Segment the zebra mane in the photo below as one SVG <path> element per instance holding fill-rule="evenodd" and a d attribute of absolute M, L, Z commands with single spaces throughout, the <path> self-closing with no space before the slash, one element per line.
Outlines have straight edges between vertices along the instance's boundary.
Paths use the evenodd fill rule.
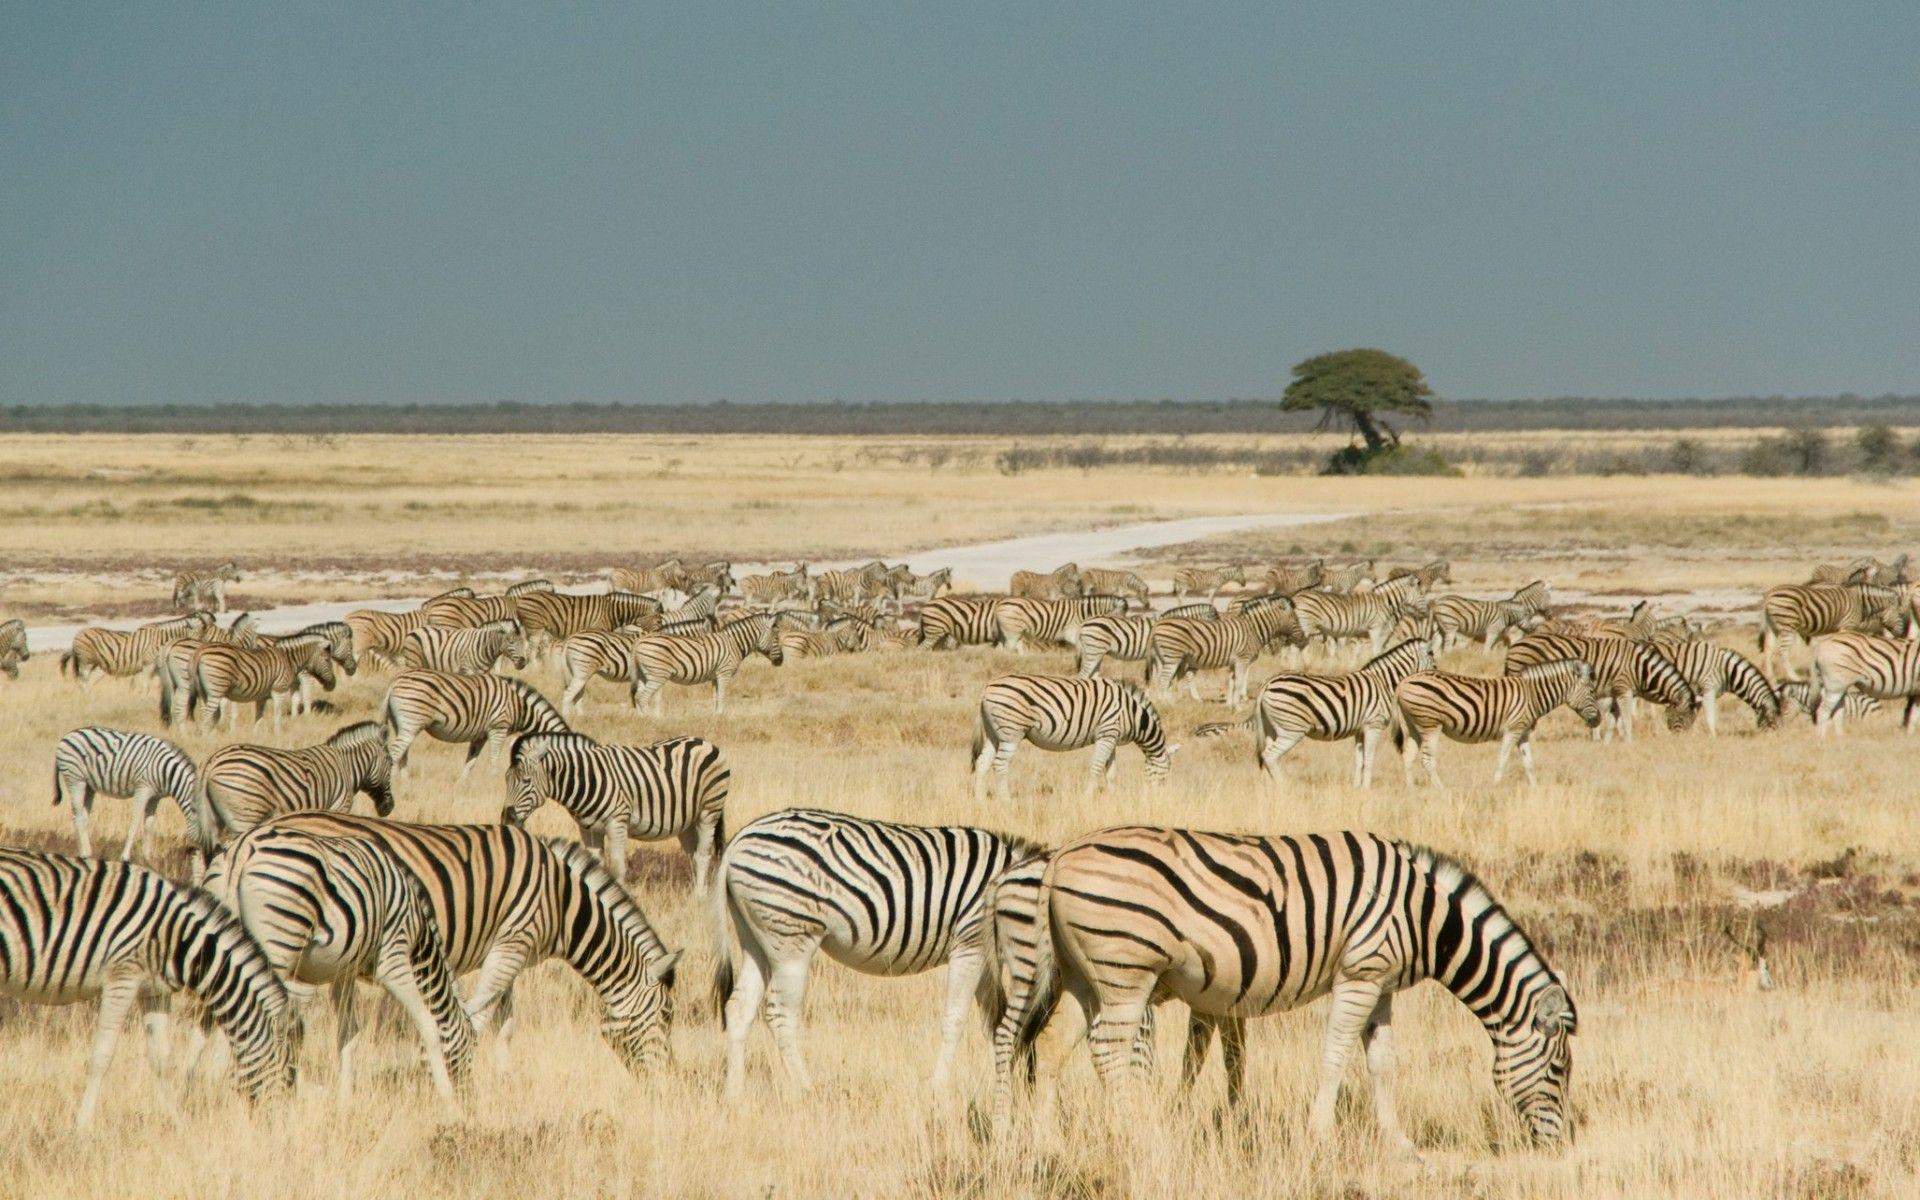
<path fill-rule="evenodd" d="M 1582 659 L 1572 658 L 1562 658 L 1549 660 L 1523 667 L 1515 677 L 1528 680 L 1537 680 L 1553 678 L 1571 672 L 1575 672 L 1577 668 L 1586 667 L 1589 675 L 1593 672 L 1591 666 Z"/>
<path fill-rule="evenodd" d="M 1517 939 L 1526 956 L 1535 960 L 1551 982 L 1565 990 L 1564 982 L 1529 935 L 1514 921 L 1505 907 L 1470 869 L 1451 856 L 1420 843 L 1394 841 L 1407 854 L 1416 868 L 1426 873 L 1439 903 L 1452 905 L 1462 910 L 1462 923 L 1477 930 L 1476 940 L 1484 945 L 1507 944 Z M 1436 979 L 1444 984 L 1448 981 L 1440 974 L 1448 964 L 1432 963 Z M 1508 1012 L 1501 1014 L 1511 1020 L 1521 1014 Z M 1566 1003 L 1573 1004 L 1569 991 Z M 1515 993 L 1510 999 L 1518 998 L 1522 993 Z"/>
<path fill-rule="evenodd" d="M 345 725 L 329 736 L 325 744 L 330 747 L 339 748 L 362 745 L 377 738 L 384 739 L 386 731 L 380 722 L 368 720 Z"/>
<path fill-rule="evenodd" d="M 517 597 L 528 592 L 541 591 L 551 592 L 555 590 L 554 586 L 551 581 L 543 578 L 537 578 L 522 581 L 511 585 L 506 588 L 504 595 L 508 597 Z"/>
<path fill-rule="evenodd" d="M 550 741 L 571 741 L 589 747 L 596 747 L 600 744 L 588 735 L 573 730 L 563 731 L 530 731 L 515 736 L 510 742 L 507 749 L 507 759 L 510 766 L 520 766 L 526 755 L 536 749 L 543 739 Z"/>
<path fill-rule="evenodd" d="M 603 903 L 621 930 L 644 948 L 643 959 L 649 960 L 668 953 L 666 946 L 631 895 L 599 859 L 578 842 L 564 837 L 543 837 L 539 840 L 560 859 L 586 890 Z"/>
<path fill-rule="evenodd" d="M 261 945 L 231 908 L 215 894 L 203 886 L 172 883 L 182 905 L 198 924 L 200 935 L 206 939 L 201 951 L 193 960 L 179 963 L 183 980 L 198 991 L 198 984 L 212 966 L 211 956 L 217 941 L 231 956 L 247 958 L 244 966 L 250 983 L 267 990 L 269 1009 L 286 1010 L 291 1004 L 290 994 Z"/>

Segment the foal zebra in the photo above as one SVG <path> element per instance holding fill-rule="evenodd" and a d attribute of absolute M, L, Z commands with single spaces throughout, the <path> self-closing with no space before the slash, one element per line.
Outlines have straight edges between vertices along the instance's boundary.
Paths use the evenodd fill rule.
<path fill-rule="evenodd" d="M 976 828 L 896 824 L 819 810 L 789 809 L 760 818 L 738 832 L 722 853 L 715 877 L 712 920 L 716 967 L 714 985 L 728 1039 L 727 1092 L 737 1097 L 744 1088 L 746 1036 L 762 1008 L 791 1078 L 803 1089 L 812 1086 L 799 1043 L 799 1020 L 812 960 L 818 951 L 863 973 L 902 977 L 949 964 L 940 1048 L 933 1077 L 936 1088 L 946 1084 L 970 998 L 982 988 L 987 949 L 984 897 L 996 875 L 1038 850 L 1028 841 Z M 727 933 L 729 919 L 740 940 L 743 958 L 737 983 Z"/>
<path fill-rule="evenodd" d="M 1817 681 L 1786 681 L 1779 684 L 1776 691 L 1783 715 L 1790 712 L 1797 712 L 1815 719 L 1820 707 L 1820 689 Z M 1842 698 L 1839 715 L 1847 719 L 1859 720 L 1880 710 L 1880 701 L 1857 691 L 1849 691 Z"/>
<path fill-rule="evenodd" d="M 1226 703 L 1237 704 L 1245 700 L 1248 676 L 1255 660 L 1276 640 L 1299 645 L 1299 629 L 1292 604 L 1282 598 L 1260 602 L 1231 615 L 1214 619 L 1175 618 L 1158 620 L 1150 636 L 1149 685 L 1157 690 L 1170 690 L 1179 677 L 1188 676 L 1191 697 L 1199 700 L 1197 670 L 1229 669 Z"/>
<path fill-rule="evenodd" d="M 636 710 L 643 710 L 651 703 L 656 716 L 664 710 L 663 688 L 669 682 L 690 686 L 705 682 L 713 683 L 715 712 L 724 711 L 724 692 L 747 658 L 756 654 L 766 658 L 775 667 L 782 665 L 784 655 L 777 634 L 778 620 L 770 614 L 741 616 L 709 633 L 688 636 L 654 635 L 635 642 L 631 655 L 635 666 L 633 704 Z"/>
<path fill-rule="evenodd" d="M 1161 616 L 1116 614 L 1091 618 L 1081 624 L 1077 640 L 1079 655 L 1078 675 L 1087 678 L 1096 676 L 1103 661 L 1108 658 L 1133 662 L 1145 662 L 1150 658 L 1152 631 L 1160 619 L 1217 619 L 1218 613 L 1208 601 L 1175 607 Z"/>
<path fill-rule="evenodd" d="M 338 1023 L 337 1079 L 341 1097 L 352 1093 L 352 1050 L 359 1028 L 354 984 L 363 976 L 381 985 L 398 1003 L 417 1029 L 434 1087 L 445 1104 L 457 1110 L 454 1088 L 471 1078 L 473 1027 L 460 1002 L 427 895 L 411 873 L 380 845 L 356 840 L 326 838 L 270 823 L 244 834 L 209 869 L 208 889 L 239 917 L 291 991 L 303 1001 L 321 985 L 330 985 Z"/>
<path fill-rule="evenodd" d="M 1411 674 L 1394 688 L 1401 715 L 1401 725 L 1395 729 L 1396 744 L 1403 747 L 1403 775 L 1412 786 L 1412 759 L 1417 748 L 1426 776 L 1435 786 L 1444 786 L 1436 770 L 1435 751 L 1441 734 L 1461 743 L 1501 741 L 1492 782 L 1500 782 L 1509 756 L 1516 745 L 1529 785 L 1535 784 L 1530 739 L 1539 720 L 1562 704 L 1574 710 L 1591 729 L 1599 725 L 1600 713 L 1594 690 L 1594 669 L 1586 662 L 1565 660 L 1528 667 L 1513 676 L 1495 679 L 1436 671 Z"/>
<path fill-rule="evenodd" d="M 528 645 L 516 622 L 508 619 L 471 628 L 424 626 L 409 632 L 398 655 L 402 668 L 409 670 L 434 670 L 457 674 L 479 674 L 493 672 L 503 660 L 516 669 L 525 669 L 529 660 Z"/>
<path fill-rule="evenodd" d="M 569 726 L 547 699 L 525 681 L 494 675 L 455 675 L 426 671 L 410 671 L 398 675 L 390 686 L 382 709 L 388 738 L 387 750 L 396 773 L 407 768 L 410 746 L 422 731 L 440 741 L 468 743 L 468 751 L 459 778 L 466 778 L 483 749 L 490 749 L 492 762 L 498 764 L 502 747 L 512 735 L 529 732 L 568 732 Z"/>
<path fill-rule="evenodd" d="M 152 735 L 89 725 L 64 734 L 54 752 L 54 804 L 68 804 L 81 857 L 92 855 L 89 820 L 95 795 L 132 799 L 132 814 L 120 860 L 130 861 L 136 840 L 141 842 L 143 860 L 153 861 L 151 824 L 162 799 L 171 799 L 181 809 L 192 851 L 192 878 L 196 883 L 203 877 L 206 861 L 216 848 L 216 827 L 206 806 L 200 771 L 180 747 Z"/>
<path fill-rule="evenodd" d="M 1180 747 L 1167 745 L 1159 714 L 1138 686 L 1109 679 L 1008 674 L 990 682 L 984 690 L 977 710 L 972 750 L 976 800 L 985 800 L 989 769 L 994 774 L 999 800 L 1007 801 L 1010 761 L 1023 740 L 1042 749 L 1060 751 L 1094 747 L 1084 791 L 1090 797 L 1110 780 L 1117 766 L 1115 752 L 1121 744 L 1137 744 L 1145 758 L 1148 781 L 1157 782 L 1166 778 L 1172 753 Z"/>
<path fill-rule="evenodd" d="M 366 794 L 382 817 L 392 812 L 391 766 L 381 725 L 370 721 L 344 726 L 320 745 L 292 749 L 240 743 L 221 747 L 208 756 L 201 771 L 211 835 L 221 829 L 241 835 L 274 818 L 294 812 L 349 809 L 356 794 Z"/>
<path fill-rule="evenodd" d="M 1670 660 L 1654 644 L 1613 637 L 1583 637 L 1561 634 L 1533 633 L 1522 638 L 1507 651 L 1503 674 L 1511 677 L 1532 666 L 1569 659 L 1582 660 L 1592 668 L 1595 694 L 1609 722 L 1596 731 L 1596 737 L 1618 736 L 1631 741 L 1634 699 L 1641 698 L 1665 707 L 1668 729 L 1678 731 L 1689 727 L 1697 714 L 1697 699 L 1685 679 Z"/>
<path fill-rule="evenodd" d="M 498 1023 L 503 1051 L 513 1023 L 513 985 L 521 972 L 550 958 L 562 958 L 595 990 L 605 1008 L 600 1032 L 629 1070 L 658 1068 L 667 1062 L 673 1013 L 672 990 L 680 951 L 669 952 L 631 896 L 598 861 L 573 842 L 543 838 L 503 825 L 421 825 L 334 813 L 304 813 L 277 820 L 274 828 L 335 840 L 360 840 L 384 849 L 410 872 L 429 900 L 450 970 L 456 975 L 479 972 L 466 1007 L 478 1035 Z"/>
<path fill-rule="evenodd" d="M 226 585 L 230 582 L 238 582 L 242 577 L 235 563 L 228 562 L 208 572 L 183 571 L 175 575 L 170 601 L 176 610 L 188 614 L 204 611 L 219 613 L 226 611 Z"/>
<path fill-rule="evenodd" d="M 0 672 L 4 672 L 12 679 L 17 680 L 19 676 L 19 665 L 30 658 L 25 624 L 22 619 L 14 618 L 0 623 Z"/>
<path fill-rule="evenodd" d="M 1784 639 L 1790 635 L 1810 644 L 1815 637 L 1833 633 L 1905 632 L 1907 597 L 1900 589 L 1865 584 L 1815 585 L 1783 585 L 1768 589 L 1763 597 L 1759 641 L 1764 667 L 1778 677 L 1783 674 Z"/>
<path fill-rule="evenodd" d="M 994 621 L 998 629 L 1001 648 L 1023 653 L 1028 641 L 1042 647 L 1060 644 L 1075 646 L 1082 623 L 1093 617 L 1116 614 L 1125 610 L 1126 602 L 1123 597 L 1103 595 L 1084 595 L 1066 599 L 1043 600 L 1015 596 L 1000 601 L 994 611 Z"/>
<path fill-rule="evenodd" d="M 1209 604 L 1215 601 L 1223 587 L 1230 582 L 1244 586 L 1247 582 L 1245 568 L 1238 564 L 1231 564 L 1216 568 L 1185 567 L 1176 569 L 1171 580 L 1172 593 L 1177 602 L 1189 595 L 1199 595 L 1204 593 Z"/>
<path fill-rule="evenodd" d="M 153 668 L 171 643 L 186 638 L 204 638 L 216 627 L 213 614 L 203 611 L 186 616 L 150 623 L 131 631 L 122 631 L 90 626 L 77 631 L 69 650 L 60 655 L 59 667 L 62 674 L 71 674 L 87 691 L 96 672 L 118 677 L 131 676 Z"/>
<path fill-rule="evenodd" d="M 1280 760 L 1305 738 L 1327 742 L 1350 737 L 1354 743 L 1354 787 L 1371 787 L 1375 752 L 1381 734 L 1398 723 L 1395 687 L 1410 674 L 1434 670 L 1432 649 L 1426 641 L 1408 640 L 1394 646 L 1353 672 L 1339 677 L 1281 673 L 1268 681 L 1256 699 L 1254 711 L 1240 721 L 1202 725 L 1196 731 L 1197 736 L 1208 736 L 1251 725 L 1257 732 L 1256 761 L 1274 782 L 1280 782 Z"/>
<path fill-rule="evenodd" d="M 1409 575 L 1380 585 L 1369 592 L 1348 594 L 1329 591 L 1305 590 L 1293 596 L 1293 607 L 1301 638 L 1310 645 L 1315 638 L 1321 639 L 1330 653 L 1335 639 L 1367 636 L 1373 654 L 1379 654 L 1386 638 L 1402 614 L 1418 606 L 1425 589 L 1419 576 Z"/>
<path fill-rule="evenodd" d="M 300 1027 L 283 984 L 250 933 L 213 896 L 129 864 L 0 847 L 0 994 L 22 1002 L 55 1005 L 99 1001 L 86 1084 L 75 1119 L 83 1131 L 91 1125 L 117 1039 L 136 1005 L 143 1011 L 151 1057 L 156 1070 L 164 1069 L 167 995 L 181 989 L 195 997 L 230 1042 L 241 1092 L 251 1103 L 289 1091 L 293 1084 Z"/>
<path fill-rule="evenodd" d="M 1857 693 L 1878 700 L 1905 700 L 1903 727 L 1911 734 L 1920 718 L 1920 642 L 1854 633 L 1839 633 L 1816 639 L 1813 644 L 1814 676 L 1820 688 L 1819 704 L 1814 714 L 1815 722 L 1823 736 L 1830 724 L 1836 733 L 1844 732 L 1844 697 Z"/>
<path fill-rule="evenodd" d="M 628 837 L 647 842 L 676 836 L 693 863 L 696 895 L 704 894 L 710 867 L 726 840 L 724 814 L 732 773 L 718 747 L 699 737 L 674 737 L 644 746 L 607 745 L 576 733 L 530 733 L 517 738 L 509 749 L 506 779 L 508 799 L 501 820 L 520 828 L 543 803 L 555 801 L 574 819 L 587 846 L 600 855 L 617 880 L 625 879 Z"/>
<path fill-rule="evenodd" d="M 934 599 L 923 606 L 919 612 L 918 643 L 929 650 L 989 644 L 997 640 L 1000 635 L 996 614 L 998 606 L 1006 597 L 996 594 L 958 596 L 950 595 Z"/>
<path fill-rule="evenodd" d="M 1778 724 L 1781 714 L 1781 701 L 1761 670 L 1752 662 L 1735 651 L 1703 640 L 1687 638 L 1659 638 L 1654 644 L 1676 668 L 1693 692 L 1700 707 L 1710 736 L 1717 736 L 1717 700 L 1723 692 L 1736 696 L 1753 710 L 1760 730 L 1772 729 Z"/>
<path fill-rule="evenodd" d="M 1245 1019 L 1294 1009 L 1330 993 L 1332 1001 L 1309 1128 L 1321 1138 L 1332 1133 L 1342 1079 L 1355 1049 L 1364 1045 L 1377 1122 L 1387 1139 L 1410 1149 L 1392 1099 L 1391 1001 L 1394 993 L 1431 978 L 1446 987 L 1481 1021 L 1494 1046 L 1493 1081 L 1537 1145 L 1556 1148 L 1570 1136 L 1567 1091 L 1577 1014 L 1565 984 L 1486 888 L 1460 865 L 1428 849 L 1359 832 L 1280 837 L 1250 837 L 1174 829 L 1127 827 L 1092 834 L 1055 851 L 1042 877 L 1036 913 L 1040 976 L 1027 1011 L 1014 1015 L 1015 1054 L 1030 1046 L 1063 991 L 1089 1016 L 1092 1060 L 1110 1091 L 1141 1084 L 1140 1023 L 1157 996 L 1180 999 L 1193 1010 L 1187 1061 L 1195 1068 L 1217 1028 L 1224 1038 L 1230 1103 L 1243 1090 Z"/>
<path fill-rule="evenodd" d="M 1482 641 L 1483 649 L 1490 652 L 1495 643 L 1511 631 L 1525 630 L 1543 619 L 1549 610 L 1551 599 L 1549 586 L 1544 580 L 1536 580 L 1502 600 L 1483 600 L 1457 595 L 1445 595 L 1433 599 L 1431 608 L 1433 619 L 1448 648 L 1465 639 Z"/>
<path fill-rule="evenodd" d="M 1450 561 L 1446 559 L 1437 559 L 1419 566 L 1399 566 L 1391 568 L 1386 572 L 1386 581 L 1410 575 L 1420 578 L 1422 591 L 1428 591 L 1437 583 L 1452 583 Z"/>

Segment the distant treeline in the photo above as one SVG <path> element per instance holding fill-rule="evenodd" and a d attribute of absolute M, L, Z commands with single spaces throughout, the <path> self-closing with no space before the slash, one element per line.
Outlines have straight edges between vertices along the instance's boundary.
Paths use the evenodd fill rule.
<path fill-rule="evenodd" d="M 357 433 L 550 433 L 1049 436 L 1251 434 L 1296 433 L 1313 429 L 1314 415 L 1281 413 L 1273 400 L 1195 401 L 1162 400 L 1065 402 L 712 404 L 690 405 L 604 404 L 341 405 L 15 406 L 0 409 L 0 431 L 35 432 L 334 434 Z M 1437 432 L 1775 427 L 1817 428 L 1874 424 L 1920 426 L 1920 395 L 1865 397 L 1846 396 L 1820 398 L 1759 397 L 1662 401 L 1574 398 L 1515 401 L 1439 401 L 1429 428 Z"/>

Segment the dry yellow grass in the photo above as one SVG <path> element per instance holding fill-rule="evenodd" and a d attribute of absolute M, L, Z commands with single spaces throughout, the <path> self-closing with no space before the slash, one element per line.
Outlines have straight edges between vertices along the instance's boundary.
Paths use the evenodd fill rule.
<path fill-rule="evenodd" d="M 1631 746 L 1595 745 L 1566 713 L 1551 718 L 1538 742 L 1541 787 L 1490 786 L 1492 748 L 1442 746 L 1451 791 L 1407 790 L 1389 761 L 1372 793 L 1347 787 L 1348 750 L 1310 743 L 1290 758 L 1285 789 L 1259 786 L 1245 739 L 1190 736 L 1221 707 L 1182 700 L 1162 708 L 1183 749 L 1168 786 L 1144 788 L 1137 754 L 1124 750 L 1118 786 L 1092 802 L 1079 797 L 1083 755 L 1019 754 L 1011 808 L 971 800 L 965 753 L 979 687 L 1000 670 L 1068 669 L 1067 654 L 1015 657 L 977 651 L 748 666 L 718 717 L 706 695 L 672 690 L 658 722 L 617 707 L 618 689 L 599 683 L 580 727 L 605 739 L 639 741 L 681 731 L 710 737 L 728 753 L 736 777 L 729 826 L 788 805 L 816 805 L 891 819 L 985 823 L 1056 841 L 1101 825 L 1138 820 L 1268 832 L 1357 826 L 1438 846 L 1474 866 L 1567 975 L 1583 1017 L 1572 1084 L 1580 1138 L 1565 1157 L 1542 1158 L 1513 1145 L 1491 1085 L 1486 1037 L 1448 995 L 1424 986 L 1396 1006 L 1400 1111 L 1427 1162 L 1402 1164 L 1377 1141 L 1365 1102 L 1344 1102 L 1339 1139 L 1320 1148 L 1304 1130 L 1325 1005 L 1251 1026 L 1249 1110 L 1215 1125 L 1222 1090 L 1216 1058 L 1190 1111 L 1173 1106 L 1170 1070 L 1158 1084 L 1170 1110 L 1114 1140 L 1083 1052 L 1063 1077 L 1058 1132 L 998 1151 L 977 1141 L 966 1110 L 985 1099 L 990 1073 L 985 1035 L 969 1030 L 953 1097 L 929 1095 L 940 976 L 884 981 L 818 965 L 805 1028 L 818 1091 L 802 1099 L 784 1084 L 763 1030 L 754 1037 L 749 1099 L 731 1108 L 719 1096 L 723 1043 L 703 995 L 711 958 L 676 847 L 654 847 L 638 858 L 637 894 L 671 946 L 686 947 L 673 1069 L 650 1079 L 627 1076 L 600 1042 L 592 996 L 560 965 L 537 968 L 521 988 L 519 1033 L 504 1065 L 485 1047 L 465 1122 L 440 1122 L 407 1031 L 384 1019 L 363 1040 L 360 1092 L 342 1109 L 329 1092 L 331 1018 L 313 1017 L 300 1095 L 284 1108 L 253 1117 L 220 1085 L 183 1107 L 127 1038 L 92 1137 L 70 1133 L 92 1013 L 10 1007 L 0 1038 L 8 1073 L 0 1129 L 14 1151 L 0 1171 L 0 1195 L 349 1195 L 1042 1196 L 1902 1197 L 1920 1188 L 1920 1094 L 1911 1047 L 1920 1043 L 1920 802 L 1910 784 L 1912 747 L 1883 716 L 1841 743 L 1820 743 L 1803 720 L 1766 736 L 1729 700 L 1719 740 L 1647 730 Z M 85 701 L 43 655 L 0 689 L 0 836 L 37 845 L 67 845 L 67 814 L 48 805 L 50 748 L 75 723 L 155 727 L 150 690 L 106 680 Z M 1530 501 L 1573 500 L 1656 530 L 1650 511 L 1764 518 L 1853 512 L 1857 501 L 1794 485 L 1677 486 L 1654 503 L 1643 480 L 1506 481 Z M 1229 494 L 1208 512 L 1297 503 L 1418 507 L 1493 502 L 1487 481 L 1389 481 L 1364 495 L 1339 480 L 1244 480 L 1263 495 Z M 397 814 L 413 820 L 496 820 L 503 795 L 496 771 L 456 786 L 457 748 L 422 741 Z M 1776 990 L 1748 993 L 1718 928 L 1749 892 L 1793 894 L 1768 912 Z M 1007 491 L 1000 510 L 1086 515 L 1053 487 L 1118 496 L 1106 473 L 1014 482 L 986 475 L 966 486 Z M 295 721 L 277 741 L 303 744 L 374 709 L 383 681 L 362 675 L 335 693 L 341 715 Z M 331 527 L 291 523 L 277 527 L 282 555 L 324 557 Z M 1627 589 L 1683 571 L 1655 547 L 1613 576 Z M 1462 560 L 1469 577 L 1512 582 L 1515 563 Z M 114 845 L 125 802 L 100 801 L 99 837 Z M 1162 1021 L 1161 1063 L 1177 1062 L 1179 1019 Z M 379 545 L 399 545 L 406 522 L 368 521 Z M 438 525 L 414 526 L 410 553 L 440 548 Z M 1606 534 L 1555 528 L 1568 555 Z M 565 815 L 546 809 L 534 827 L 571 835 Z M 765 537 L 750 514 L 734 516 L 741 538 Z M 184 736 L 197 756 L 225 737 Z M 483 545 L 484 519 L 457 535 Z M 92 528 L 65 531 L 92 549 Z M 557 695 L 554 672 L 530 676 Z"/>

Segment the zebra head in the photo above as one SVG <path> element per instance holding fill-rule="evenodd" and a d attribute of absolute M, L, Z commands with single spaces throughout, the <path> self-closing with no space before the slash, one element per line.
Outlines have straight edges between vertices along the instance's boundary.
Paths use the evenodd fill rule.
<path fill-rule="evenodd" d="M 1151 783 L 1163 782 L 1169 774 L 1171 757 L 1181 747 L 1167 744 L 1163 723 L 1151 701 L 1138 686 L 1129 683 L 1121 685 L 1126 689 L 1132 737 L 1145 756 L 1147 780 Z"/>
<path fill-rule="evenodd" d="M 364 721 L 342 727 L 329 737 L 326 745 L 338 751 L 352 774 L 354 790 L 368 796 L 374 804 L 378 816 L 389 817 L 395 805 L 392 787 L 392 763 L 386 749 L 385 729 L 378 721 Z"/>
<path fill-rule="evenodd" d="M 530 648 L 527 640 L 517 621 L 510 618 L 488 626 L 488 643 L 484 649 L 491 651 L 490 662 L 504 658 L 516 669 L 525 669 L 530 659 Z"/>
<path fill-rule="evenodd" d="M 1494 1076 L 1496 1086 L 1520 1118 L 1535 1145 L 1544 1149 L 1560 1149 L 1573 1137 L 1567 1111 L 1567 1092 L 1571 1068 L 1571 1040 L 1577 1031 L 1577 1011 L 1564 985 L 1554 980 L 1535 990 L 1517 1010 L 1517 1020 L 1490 1028 L 1495 1051 Z"/>
<path fill-rule="evenodd" d="M 308 675 L 318 681 L 326 691 L 332 692 L 338 683 L 334 667 L 334 659 L 327 644 L 319 642 L 300 644 L 294 651 L 294 660 L 298 673 Z"/>

